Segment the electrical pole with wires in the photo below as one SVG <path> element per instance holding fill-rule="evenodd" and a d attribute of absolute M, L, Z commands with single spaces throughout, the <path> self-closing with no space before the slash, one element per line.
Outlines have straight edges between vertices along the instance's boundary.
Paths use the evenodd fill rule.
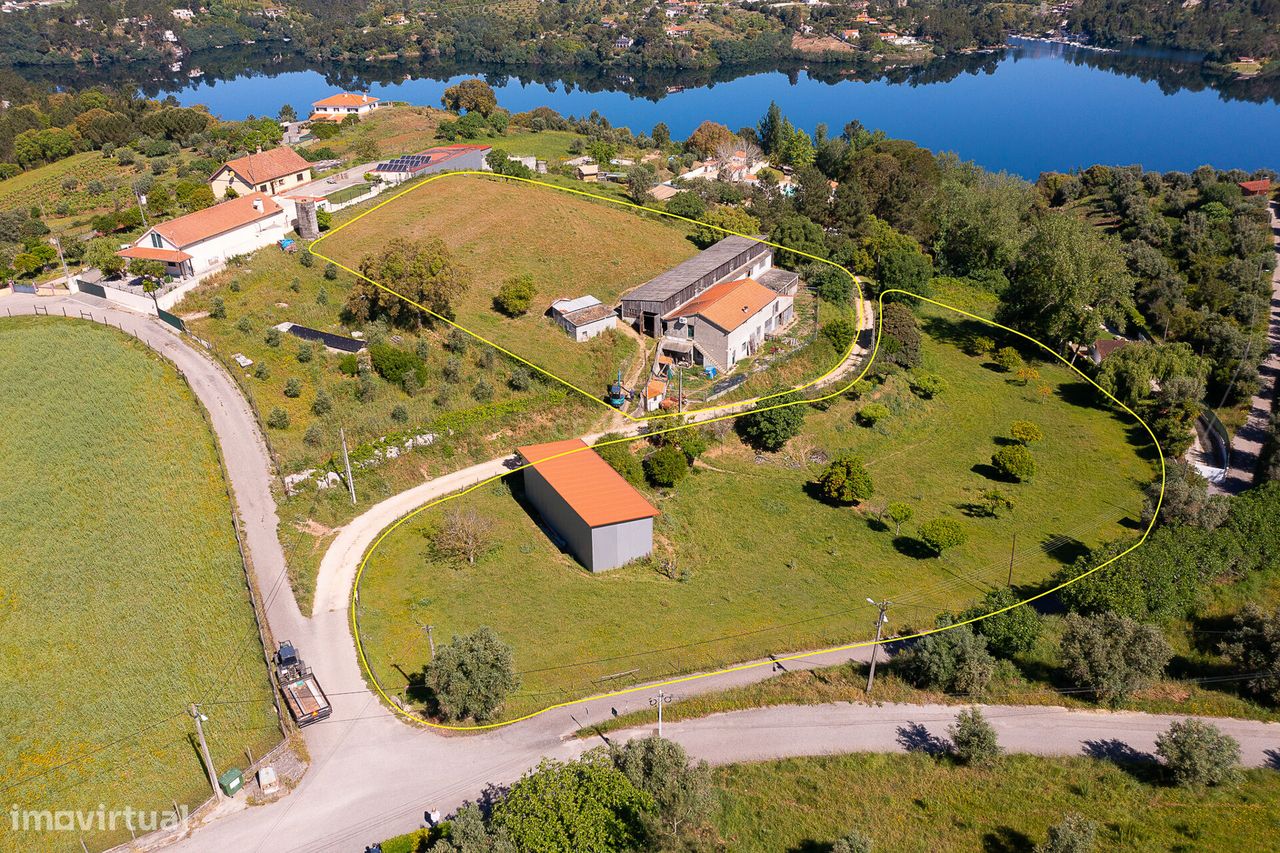
<path fill-rule="evenodd" d="M 874 680 L 878 651 L 884 626 L 887 622 L 887 611 L 891 604 L 887 599 L 878 603 L 870 598 L 866 598 L 867 602 L 878 608 L 876 627 L 875 642 L 872 649 L 868 679 L 866 690 L 867 694 L 871 693 Z"/>
<path fill-rule="evenodd" d="M 223 794 L 218 784 L 216 772 L 207 745 L 202 724 L 208 718 L 200 712 L 196 703 L 191 703 L 190 708 L 190 713 L 195 722 L 197 735 L 211 787 L 217 801 L 222 802 Z"/>

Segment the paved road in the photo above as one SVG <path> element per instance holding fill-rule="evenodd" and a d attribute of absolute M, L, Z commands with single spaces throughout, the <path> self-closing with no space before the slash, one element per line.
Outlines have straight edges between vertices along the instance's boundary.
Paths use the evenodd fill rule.
<path fill-rule="evenodd" d="M 1274 400 L 1277 379 L 1280 375 L 1280 262 L 1273 273 L 1268 330 L 1268 352 L 1260 367 L 1261 382 L 1257 393 L 1252 397 L 1248 420 L 1236 433 L 1232 440 L 1229 468 L 1220 488 L 1223 493 L 1237 494 L 1253 485 L 1261 454 L 1267 438 L 1267 430 Z M 1274 202 L 1270 206 L 1271 224 L 1276 250 L 1280 254 L 1280 203 Z"/>
<path fill-rule="evenodd" d="M 283 577 L 284 559 L 275 533 L 277 518 L 271 491 L 270 461 L 255 420 L 233 381 L 220 366 L 158 322 L 112 308 L 91 297 L 50 298 L 0 297 L 0 310 L 27 311 L 37 304 L 75 316 L 83 309 L 135 333 L 182 369 L 208 410 L 220 443 L 274 635 L 297 640 L 325 681 L 334 705 L 334 717 L 303 731 L 313 764 L 297 789 L 276 804 L 248 809 L 238 800 L 171 847 L 177 850 L 297 851 L 350 850 L 421 825 L 425 810 L 448 812 L 492 783 L 509 783 L 544 757 L 571 758 L 600 741 L 568 739 L 569 733 L 594 721 L 647 708 L 655 689 L 573 703 L 520 724 L 479 735 L 449 736 L 403 723 L 376 700 L 362 681 L 346 619 L 346 594 L 355 563 L 384 524 L 441 493 L 498 472 L 503 460 L 494 460 L 433 481 L 374 507 L 340 534 L 325 561 L 314 617 L 304 620 Z M 671 725 L 666 733 L 687 744 L 693 755 L 720 762 L 859 749 L 899 750 L 899 729 L 918 722 L 929 735 L 941 736 L 956 709 L 937 706 L 876 706 L 841 704 L 803 708 L 760 709 Z M 1067 711 L 1063 709 L 993 707 L 989 711 L 1009 749 L 1075 755 L 1088 743 L 1118 738 L 1140 752 L 1150 749 L 1154 735 L 1172 718 Z M 760 681 L 781 669 L 800 669 L 865 658 L 869 650 L 857 649 L 775 664 L 769 660 L 706 678 L 687 678 L 663 688 L 678 698 Z M 1275 760 L 1266 750 L 1280 748 L 1280 725 L 1220 720 L 1220 724 L 1242 741 L 1249 764 Z M 641 729 L 611 736 L 616 739 L 649 732 Z"/>

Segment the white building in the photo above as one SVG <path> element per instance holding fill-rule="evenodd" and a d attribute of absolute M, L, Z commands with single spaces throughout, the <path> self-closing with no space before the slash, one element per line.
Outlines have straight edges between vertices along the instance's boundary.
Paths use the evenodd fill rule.
<path fill-rule="evenodd" d="M 312 181 L 312 165 L 290 147 L 279 147 L 266 151 L 261 151 L 227 162 L 210 177 L 209 183 L 216 198 L 225 198 L 229 190 L 238 195 L 259 192 L 274 196 L 296 188 Z"/>
<path fill-rule="evenodd" d="M 151 227 L 130 246 L 117 253 L 123 258 L 153 260 L 165 262 L 167 273 L 176 278 L 187 278 L 207 272 L 224 263 L 228 258 L 249 253 L 282 239 L 288 229 L 285 212 L 279 204 L 264 194 L 255 192 Z"/>
<path fill-rule="evenodd" d="M 313 110 L 309 120 L 340 121 L 350 115 L 361 117 L 379 108 L 380 99 L 366 94 L 348 93 L 339 93 L 312 103 Z"/>
<path fill-rule="evenodd" d="M 755 353 L 766 337 L 779 332 L 794 319 L 794 296 L 768 288 L 750 277 L 714 285 L 663 316 L 664 335 L 661 349 L 681 354 L 692 344 L 692 361 L 696 364 L 710 364 L 723 371 L 730 371 L 738 361 Z"/>
<path fill-rule="evenodd" d="M 552 303 L 549 314 L 577 343 L 589 340 L 611 329 L 616 328 L 617 318 L 615 311 L 593 296 L 587 295 L 573 300 L 559 299 Z"/>

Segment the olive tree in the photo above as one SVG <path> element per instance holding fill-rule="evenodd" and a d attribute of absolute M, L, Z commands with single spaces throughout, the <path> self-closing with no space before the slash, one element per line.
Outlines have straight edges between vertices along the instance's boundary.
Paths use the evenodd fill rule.
<path fill-rule="evenodd" d="M 491 628 L 483 626 L 464 636 L 454 636 L 449 644 L 442 647 L 424 670 L 425 684 L 431 691 L 441 715 L 448 719 L 461 720 L 470 717 L 480 721 L 490 718 L 501 706 L 506 697 L 518 686 L 519 679 L 515 672 L 512 649 L 501 641 Z"/>

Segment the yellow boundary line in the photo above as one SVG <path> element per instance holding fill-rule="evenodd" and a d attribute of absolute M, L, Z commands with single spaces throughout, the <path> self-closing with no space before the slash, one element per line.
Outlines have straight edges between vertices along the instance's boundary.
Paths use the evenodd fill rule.
<path fill-rule="evenodd" d="M 505 721 L 472 725 L 451 725 L 434 722 L 399 706 L 383 689 L 367 659 L 360 635 L 357 609 L 360 584 L 368 562 L 383 541 L 401 525 L 425 511 L 532 466 L 527 463 L 412 510 L 382 531 L 366 551 L 354 579 L 349 615 L 352 632 L 360 663 L 379 696 L 399 716 L 424 726 L 449 731 L 480 731 L 510 726 L 565 707 L 816 656 L 877 645 L 876 640 L 858 642 L 747 663 L 569 700 Z M 1152 516 L 1138 541 L 1122 552 L 1074 578 L 1001 609 L 946 626 L 881 640 L 880 644 L 917 639 L 977 622 L 1044 598 L 1108 566 L 1144 544 L 1155 525 L 1164 496 L 1166 477 L 1166 460 L 1153 430 L 1141 417 L 1047 345 L 1019 331 L 939 301 L 899 289 L 883 290 L 878 297 L 877 332 L 872 352 L 858 375 L 835 391 L 819 397 L 754 408 L 757 412 L 829 400 L 841 396 L 865 376 L 879 351 L 883 330 L 883 308 L 886 295 L 899 294 L 925 302 L 1016 336 L 1050 354 L 1138 422 L 1148 434 L 1159 456 L 1161 489 Z M 603 400 L 528 361 L 323 254 L 313 252 L 320 257 L 487 344 L 617 412 Z M 518 181 L 670 217 L 750 239 L 757 238 L 628 202 L 540 181 L 506 176 L 497 179 Z M 488 172 L 454 172 L 434 176 L 391 197 L 310 244 L 308 251 L 331 235 L 408 193 L 444 177 L 466 174 L 495 178 Z M 731 404 L 737 407 L 799 392 L 820 382 L 842 365 L 856 344 L 856 338 L 838 364 L 821 377 L 790 390 Z M 837 268 L 853 280 L 858 293 L 859 327 L 861 323 L 862 288 L 856 277 L 833 262 L 762 239 L 758 241 Z M 637 436 L 596 443 L 597 447 L 640 440 L 684 428 L 680 425 Z M 737 417 L 738 412 L 699 421 L 702 425 Z M 585 446 L 547 458 L 554 459 L 593 449 Z M 634 421 L 645 421 L 657 418 L 630 418 Z M 698 411 L 716 411 L 728 405 Z"/>

